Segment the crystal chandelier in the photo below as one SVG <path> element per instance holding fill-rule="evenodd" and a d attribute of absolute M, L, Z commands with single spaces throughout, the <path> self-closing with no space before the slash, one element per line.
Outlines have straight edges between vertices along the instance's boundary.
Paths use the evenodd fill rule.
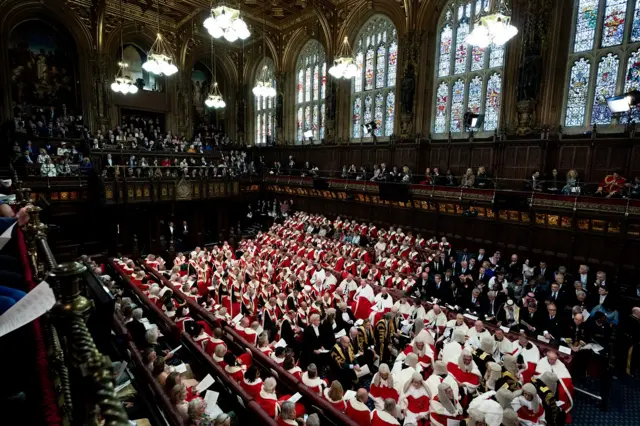
<path fill-rule="evenodd" d="M 178 69 L 174 62 L 173 56 L 171 52 L 171 48 L 169 44 L 162 36 L 160 32 L 160 9 L 159 0 L 158 0 L 157 23 L 157 36 L 147 55 L 147 61 L 142 65 L 143 69 L 150 73 L 157 75 L 163 75 L 170 76 L 176 73 Z"/>
<path fill-rule="evenodd" d="M 226 104 L 220 91 L 218 86 L 217 79 L 216 64 L 214 60 L 213 41 L 211 39 L 211 68 L 213 71 L 213 83 L 211 84 L 209 93 L 207 98 L 205 101 L 205 105 L 210 108 L 219 109 L 225 108 Z"/>
<path fill-rule="evenodd" d="M 211 36 L 217 39 L 224 37 L 228 42 L 233 42 L 239 39 L 244 40 L 250 36 L 250 32 L 246 23 L 240 16 L 240 10 L 223 5 L 220 5 L 211 9 L 211 15 L 205 20 L 203 24 Z"/>
<path fill-rule="evenodd" d="M 481 12 L 474 25 L 474 29 L 465 39 L 465 43 L 482 48 L 486 48 L 491 44 L 502 46 L 517 34 L 518 30 L 515 26 L 511 25 L 511 12 L 504 0 L 490 0 L 490 6 L 488 11 Z"/>
<path fill-rule="evenodd" d="M 226 104 L 219 90 L 217 82 L 214 82 L 211 87 L 210 93 L 205 101 L 205 105 L 210 108 L 219 109 L 225 108 Z"/>
<path fill-rule="evenodd" d="M 133 82 L 130 76 L 124 72 L 128 68 L 128 64 L 124 62 L 118 62 L 119 69 L 116 75 L 115 81 L 111 85 L 111 90 L 117 93 L 128 94 L 134 94 L 138 92 L 138 88 Z"/>
<path fill-rule="evenodd" d="M 253 93 L 256 97 L 272 97 L 272 98 L 276 96 L 276 91 L 272 83 L 272 79 L 267 65 L 264 65 L 262 69 L 260 77 L 257 82 L 255 87 L 252 89 Z"/>
<path fill-rule="evenodd" d="M 130 75 L 126 71 L 129 65 L 124 60 L 123 30 L 121 26 L 120 32 L 121 44 L 121 60 L 118 64 L 119 68 L 113 83 L 110 86 L 113 92 L 125 94 L 134 94 L 138 92 L 138 87 L 134 84 Z M 122 0 L 120 0 L 120 8 L 121 16 L 123 16 Z"/>
<path fill-rule="evenodd" d="M 328 70 L 329 74 L 338 79 L 344 78 L 345 79 L 350 79 L 356 76 L 359 70 L 357 66 L 354 62 L 352 50 L 347 37 L 345 37 L 343 43 L 334 60 L 334 65 Z"/>

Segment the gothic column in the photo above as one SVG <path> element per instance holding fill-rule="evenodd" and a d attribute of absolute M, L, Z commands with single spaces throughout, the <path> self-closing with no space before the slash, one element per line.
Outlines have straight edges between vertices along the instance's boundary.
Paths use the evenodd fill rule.
<path fill-rule="evenodd" d="M 396 127 L 395 133 L 403 140 L 410 140 L 415 138 L 415 128 L 414 124 L 416 83 L 419 70 L 419 58 L 420 46 L 423 34 L 422 30 L 412 30 L 400 39 L 400 47 L 401 59 L 398 63 L 404 65 L 398 70 L 403 69 L 402 77 L 398 81 L 400 89 L 398 92 L 400 98 L 396 100 L 396 108 L 400 113 L 398 114 L 400 127 Z"/>

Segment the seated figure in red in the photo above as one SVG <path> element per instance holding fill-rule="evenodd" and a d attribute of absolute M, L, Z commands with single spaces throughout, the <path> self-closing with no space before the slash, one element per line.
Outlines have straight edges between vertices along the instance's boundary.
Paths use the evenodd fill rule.
<path fill-rule="evenodd" d="M 627 184 L 626 179 L 614 171 L 613 173 L 606 176 L 604 178 L 599 185 L 596 194 L 600 194 L 606 196 L 606 198 L 619 197 Z"/>

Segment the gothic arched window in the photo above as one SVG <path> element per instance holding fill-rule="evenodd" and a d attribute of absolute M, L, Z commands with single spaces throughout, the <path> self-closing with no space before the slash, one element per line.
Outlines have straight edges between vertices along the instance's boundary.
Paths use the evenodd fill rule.
<path fill-rule="evenodd" d="M 394 133 L 395 109 L 395 96 L 398 50 L 397 30 L 388 18 L 378 15 L 369 20 L 364 26 L 355 42 L 355 61 L 359 71 L 352 83 L 352 138 L 370 137 L 362 127 L 374 120 L 376 124 L 375 137 L 389 137 Z"/>
<path fill-rule="evenodd" d="M 480 131 L 493 131 L 499 127 L 502 95 L 502 72 L 505 50 L 504 46 L 491 45 L 485 49 L 469 45 L 465 41 L 465 37 L 473 31 L 474 22 L 481 11 L 489 9 L 490 0 L 450 0 L 442 13 L 438 30 L 439 42 L 436 55 L 435 104 L 433 116 L 433 133 L 439 135 L 465 132 L 463 118 L 466 111 L 484 115 L 484 122 Z"/>
<path fill-rule="evenodd" d="M 324 50 L 321 44 L 315 40 L 310 40 L 304 47 L 298 57 L 296 68 L 296 76 L 297 80 L 296 93 L 297 128 L 296 139 L 297 143 L 302 143 L 310 138 L 304 136 L 305 132 L 313 131 L 313 141 L 318 144 L 324 137 L 325 122 L 326 66 Z"/>
<path fill-rule="evenodd" d="M 574 0 L 574 12 L 572 24 L 572 32 L 562 125 L 581 132 L 596 124 L 600 126 L 608 126 L 612 124 L 613 116 L 607 105 L 606 99 L 632 90 L 640 90 L 640 0 Z M 640 123 L 640 113 L 634 108 L 631 118 Z M 626 114 L 620 117 L 620 123 L 626 123 L 629 118 Z"/>
<path fill-rule="evenodd" d="M 276 101 L 277 97 L 270 97 L 254 96 L 255 100 L 255 121 L 256 125 L 255 127 L 256 135 L 255 144 L 267 144 L 268 140 L 271 144 L 275 143 L 275 121 Z M 275 78 L 275 69 L 273 61 L 269 58 L 265 58 L 260 64 L 257 69 L 255 81 L 257 83 L 261 78 L 264 69 L 266 66 L 266 75 L 270 76 L 273 88 L 277 90 Z"/>

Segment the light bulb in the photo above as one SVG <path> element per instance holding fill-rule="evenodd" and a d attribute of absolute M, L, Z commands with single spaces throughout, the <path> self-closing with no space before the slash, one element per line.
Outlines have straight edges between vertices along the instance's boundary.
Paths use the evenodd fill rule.
<path fill-rule="evenodd" d="M 225 108 L 226 106 L 226 102 L 223 100 L 221 100 L 220 103 L 220 108 Z"/>
<path fill-rule="evenodd" d="M 232 24 L 231 23 L 231 28 L 232 28 L 237 32 L 241 31 L 243 29 L 247 29 L 247 25 L 246 24 L 242 19 L 238 18 L 239 19 L 234 20 Z"/>
<path fill-rule="evenodd" d="M 223 36 L 224 32 L 222 28 L 216 23 L 215 23 L 210 27 L 209 26 L 208 31 L 211 36 L 217 39 Z"/>
<path fill-rule="evenodd" d="M 238 38 L 236 31 L 232 28 L 227 28 L 224 34 L 225 39 L 230 42 L 233 42 L 237 40 Z"/>
<path fill-rule="evenodd" d="M 477 25 L 474 29 L 465 39 L 465 42 L 472 45 L 484 49 L 491 43 L 489 29 L 481 25 Z"/>
<path fill-rule="evenodd" d="M 129 86 L 129 93 L 134 94 L 136 94 L 138 91 L 139 90 L 137 86 L 133 84 Z"/>
<path fill-rule="evenodd" d="M 120 84 L 117 82 L 113 82 L 110 87 L 111 87 L 111 90 L 115 92 L 119 92 L 120 90 Z"/>
<path fill-rule="evenodd" d="M 221 28 L 224 29 L 228 28 L 230 26 L 231 22 L 230 23 L 231 18 L 230 14 L 226 13 L 224 9 L 223 9 L 216 19 L 216 21 Z"/>
<path fill-rule="evenodd" d="M 205 28 L 210 29 L 211 27 L 216 25 L 216 19 L 211 16 L 210 16 L 204 21 L 203 25 Z"/>
<path fill-rule="evenodd" d="M 249 29 L 245 27 L 245 28 L 238 31 L 237 32 L 238 38 L 241 38 L 239 39 L 244 40 L 250 37 L 250 33 Z"/>

